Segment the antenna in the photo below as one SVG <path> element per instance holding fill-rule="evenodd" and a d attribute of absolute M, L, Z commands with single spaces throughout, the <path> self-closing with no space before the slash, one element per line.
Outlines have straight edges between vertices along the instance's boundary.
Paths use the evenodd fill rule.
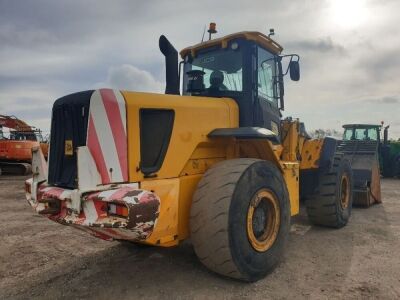
<path fill-rule="evenodd" d="M 272 28 L 270 28 L 269 31 L 268 37 L 270 37 L 274 35 L 275 35 L 274 29 Z"/>
<path fill-rule="evenodd" d="M 206 30 L 206 25 L 204 25 L 203 33 L 201 41 L 202 43 L 204 40 L 204 38 Z"/>

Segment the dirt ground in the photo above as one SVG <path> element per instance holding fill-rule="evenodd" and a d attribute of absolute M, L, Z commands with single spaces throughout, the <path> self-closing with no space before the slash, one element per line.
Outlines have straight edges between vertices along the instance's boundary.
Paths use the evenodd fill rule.
<path fill-rule="evenodd" d="M 256 283 L 248 284 L 223 278 L 208 271 L 198 261 L 189 242 L 185 242 L 178 247 L 169 249 L 139 247 L 132 244 L 124 244 L 99 240 L 75 229 L 56 224 L 45 218 L 35 215 L 24 198 L 23 187 L 24 177 L 2 177 L 0 183 L 0 298 L 25 299 L 78 299 L 82 298 L 103 299 L 133 299 L 142 298 L 185 299 L 189 298 L 204 299 L 216 298 L 287 299 L 333 299 L 337 298 L 358 299 L 367 298 L 400 299 L 400 180 L 383 180 L 382 185 L 384 204 L 367 209 L 354 209 L 350 223 L 345 228 L 338 230 L 311 227 L 304 212 L 293 220 L 292 230 L 284 260 L 277 269 L 264 279 Z"/>

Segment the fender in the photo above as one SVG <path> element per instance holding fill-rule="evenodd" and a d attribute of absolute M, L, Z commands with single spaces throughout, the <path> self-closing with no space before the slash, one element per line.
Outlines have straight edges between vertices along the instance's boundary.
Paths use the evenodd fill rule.
<path fill-rule="evenodd" d="M 253 139 L 266 140 L 270 141 L 275 144 L 279 143 L 279 137 L 275 133 L 270 130 L 264 128 L 258 127 L 241 127 L 239 128 L 219 128 L 215 129 L 208 134 L 208 137 L 212 138 L 215 137 L 232 137 L 238 139 Z"/>

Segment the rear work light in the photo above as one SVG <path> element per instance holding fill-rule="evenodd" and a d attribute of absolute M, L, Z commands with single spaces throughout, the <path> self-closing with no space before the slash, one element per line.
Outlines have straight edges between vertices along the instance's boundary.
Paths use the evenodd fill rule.
<path fill-rule="evenodd" d="M 108 214 L 113 215 L 119 216 L 122 217 L 128 217 L 128 209 L 125 205 L 121 204 L 109 203 L 108 206 Z"/>

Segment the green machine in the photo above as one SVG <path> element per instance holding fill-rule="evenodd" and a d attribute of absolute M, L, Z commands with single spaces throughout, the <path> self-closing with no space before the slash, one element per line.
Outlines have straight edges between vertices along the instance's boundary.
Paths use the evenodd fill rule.
<path fill-rule="evenodd" d="M 382 174 L 385 177 L 396 177 L 400 178 L 400 141 L 388 141 L 388 132 L 389 126 L 384 127 L 384 134 L 383 143 L 380 149 L 380 158 Z"/>
<path fill-rule="evenodd" d="M 344 130 L 343 141 L 360 141 L 359 144 L 363 144 L 367 143 L 376 145 L 376 148 L 379 160 L 380 170 L 383 177 L 400 177 L 400 141 L 389 141 L 388 136 L 388 132 L 389 126 L 378 125 L 374 124 L 348 124 L 343 126 Z M 381 136 L 382 127 L 383 129 L 383 140 Z"/>
<path fill-rule="evenodd" d="M 366 124 L 348 124 L 343 126 L 344 130 L 343 139 L 337 143 L 337 151 L 341 152 L 348 161 L 350 161 L 353 171 L 354 178 L 353 195 L 353 205 L 364 207 L 368 207 L 376 203 L 381 203 L 380 174 L 379 152 L 380 146 L 379 126 Z"/>

